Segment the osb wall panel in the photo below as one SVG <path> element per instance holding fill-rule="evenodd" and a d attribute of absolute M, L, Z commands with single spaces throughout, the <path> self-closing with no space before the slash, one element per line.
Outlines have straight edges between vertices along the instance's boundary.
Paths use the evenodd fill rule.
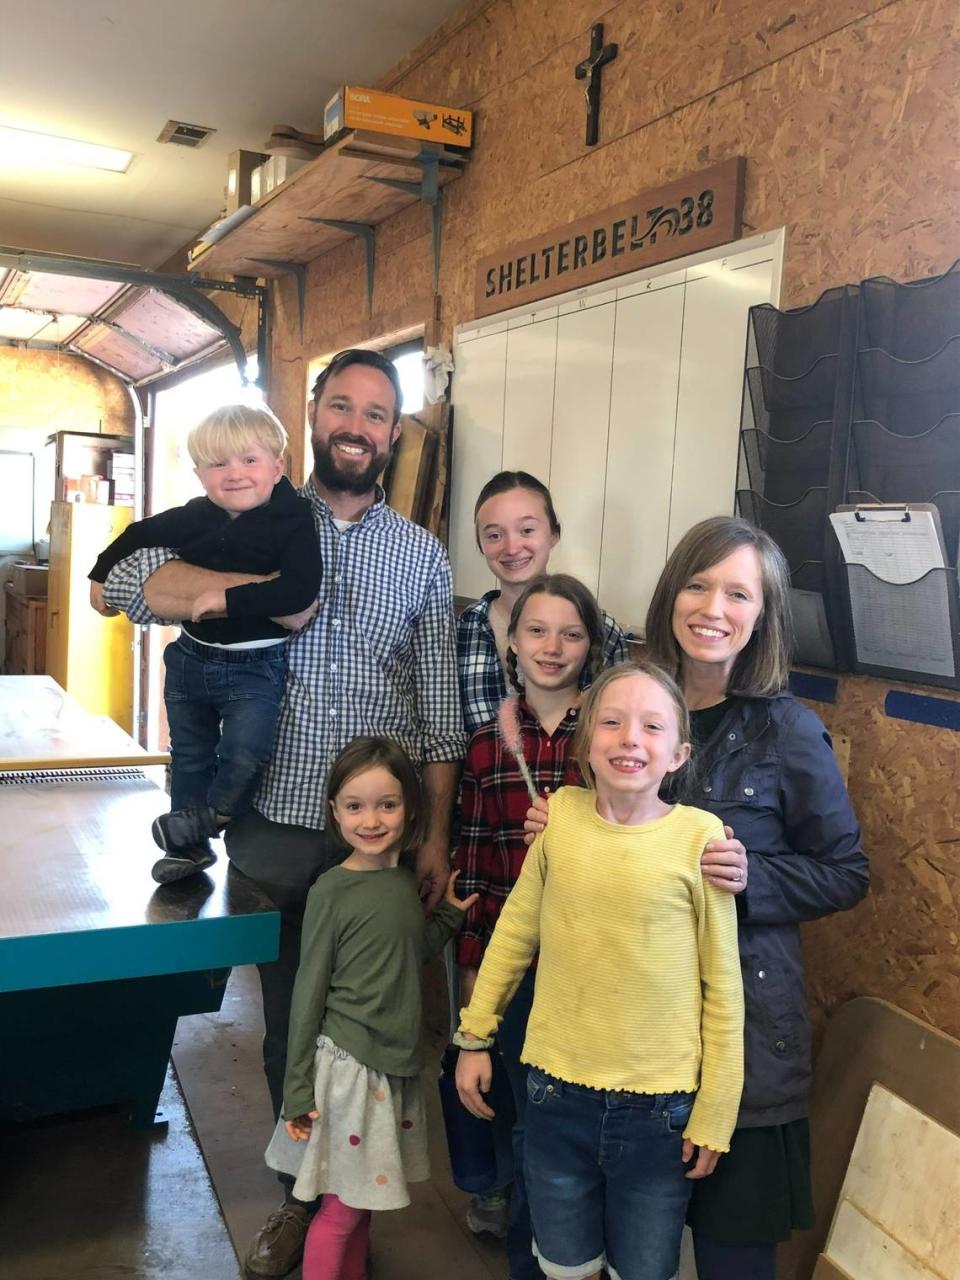
<path fill-rule="evenodd" d="M 274 331 L 282 338 L 272 344 L 269 372 L 269 403 L 287 427 L 290 440 L 291 476 L 299 482 L 312 464 L 304 452 L 305 403 L 310 359 L 369 340 L 372 335 L 391 334 L 429 321 L 433 308 L 432 236 L 427 210 L 416 206 L 377 228 L 376 242 L 377 270 L 371 309 L 368 305 L 366 263 L 363 245 L 357 241 L 317 258 L 308 268 L 303 343 L 299 340 L 298 296 L 293 280 L 271 282 L 271 295 Z"/>
<path fill-rule="evenodd" d="M 53 351 L 22 348 L 0 348 L 0 420 L 5 426 L 34 428 L 49 433 L 62 429 L 132 435 L 134 427 L 134 407 L 126 386 L 120 379 L 86 359 Z"/>
<path fill-rule="evenodd" d="M 478 141 L 464 178 L 445 189 L 440 285 L 443 334 L 472 315 L 475 261 L 483 254 L 733 154 L 748 156 L 746 230 L 789 228 L 782 303 L 805 304 L 833 284 L 878 273 L 911 279 L 946 269 L 960 244 L 960 178 L 955 161 L 957 70 L 960 48 L 955 0 L 813 1 L 792 5 L 783 0 L 629 0 L 601 11 L 583 0 L 495 0 L 466 11 L 384 82 L 400 92 L 479 108 Z M 428 213 L 415 207 L 377 228 L 377 272 L 372 312 L 367 309 L 364 259 L 359 244 L 347 245 L 317 259 L 308 272 L 307 319 L 301 344 L 290 284 L 279 285 L 271 368 L 271 402 L 286 421 L 302 418 L 306 356 L 429 320 L 432 271 Z M 572 67 L 585 54 L 590 23 L 600 18 L 622 51 L 604 73 L 600 147 L 585 149 L 583 96 Z"/>
<path fill-rule="evenodd" d="M 831 1012 L 853 996 L 879 996 L 957 1038 L 960 1032 L 960 733 L 888 718 L 882 710 L 886 693 L 892 686 L 876 679 L 841 677 L 836 705 L 811 704 L 831 731 L 851 738 L 848 788 L 863 829 L 864 846 L 871 862 L 871 893 L 856 909 L 802 927 L 810 998 L 818 1032 Z M 939 690 L 927 691 L 957 701 L 958 696 Z"/>
<path fill-rule="evenodd" d="M 774 0 L 761 8 L 754 0 L 683 4 L 670 0 L 627 0 L 599 15 L 586 14 L 581 0 L 567 0 L 561 5 L 498 6 L 457 36 L 459 66 L 469 67 L 469 81 L 458 74 L 457 90 L 470 92 L 470 102 L 507 146 L 515 149 L 526 124 L 533 126 L 537 144 L 525 156 L 533 173 L 548 173 L 589 153 L 583 138 L 584 101 L 582 87 L 575 82 L 572 69 L 588 52 L 590 22 L 603 16 L 606 39 L 618 41 L 619 58 L 603 71 L 602 143 L 609 143 L 726 86 L 882 7 L 876 0 L 812 3 L 801 13 L 786 0 Z M 441 71 L 435 59 L 403 78 L 396 87 L 414 97 L 441 87 L 431 81 L 430 70 Z M 491 141 L 479 124 L 481 145 Z"/>
<path fill-rule="evenodd" d="M 643 189 L 738 152 L 749 157 L 745 219 L 748 229 L 789 228 L 783 299 L 785 306 L 813 300 L 827 285 L 883 272 L 904 278 L 944 270 L 956 253 L 960 180 L 954 160 L 955 112 L 951 105 L 960 54 L 954 0 L 904 0 L 705 96 L 696 85 L 697 100 L 542 176 L 535 172 L 540 122 L 546 115 L 544 145 L 549 147 L 553 129 L 579 138 L 584 122 L 579 99 L 574 116 L 558 107 L 560 84 L 550 99 L 554 109 L 525 110 L 522 85 L 503 90 L 513 95 L 503 133 L 488 142 L 491 172 L 509 172 L 516 183 L 479 183 L 480 165 L 449 192 L 450 225 L 470 227 L 466 240 L 474 251 L 453 261 L 443 280 L 445 315 L 452 323 L 471 314 L 475 258 L 523 236 L 571 220 L 587 209 L 603 207 Z"/>

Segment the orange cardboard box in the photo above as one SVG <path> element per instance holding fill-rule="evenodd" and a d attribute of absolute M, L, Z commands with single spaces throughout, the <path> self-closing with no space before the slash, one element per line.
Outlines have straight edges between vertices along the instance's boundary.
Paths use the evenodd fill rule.
<path fill-rule="evenodd" d="M 461 148 L 469 148 L 472 142 L 472 112 L 465 109 L 416 101 L 375 90 L 348 85 L 336 94 L 327 105 L 324 116 L 324 135 L 325 139 L 345 128 L 366 130 L 379 133 L 427 140 Z"/>

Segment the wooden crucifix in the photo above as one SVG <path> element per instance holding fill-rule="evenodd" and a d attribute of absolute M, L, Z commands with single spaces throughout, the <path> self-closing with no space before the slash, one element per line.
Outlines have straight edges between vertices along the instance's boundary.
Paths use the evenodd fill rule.
<path fill-rule="evenodd" d="M 586 133 L 585 140 L 587 146 L 597 145 L 598 137 L 601 83 L 601 68 L 616 58 L 618 51 L 618 45 L 613 43 L 603 46 L 603 23 L 597 23 L 591 27 L 591 42 L 589 55 L 575 67 L 575 75 L 578 80 L 586 80 L 585 94 L 587 109 Z"/>

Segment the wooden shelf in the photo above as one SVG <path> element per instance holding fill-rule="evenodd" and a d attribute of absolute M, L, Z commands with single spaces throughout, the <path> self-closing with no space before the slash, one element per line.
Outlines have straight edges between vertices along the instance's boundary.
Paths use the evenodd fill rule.
<path fill-rule="evenodd" d="M 467 154 L 431 143 L 347 130 L 327 146 L 324 151 L 259 202 L 254 213 L 213 245 L 191 258 L 190 270 L 226 272 L 236 275 L 280 277 L 282 270 L 262 264 L 262 260 L 304 264 L 350 239 L 349 233 L 303 219 L 317 217 L 374 225 L 418 201 L 418 195 L 374 182 L 373 177 L 420 183 L 422 168 L 416 157 L 423 153 L 439 155 L 438 182 L 440 187 L 460 176 Z"/>

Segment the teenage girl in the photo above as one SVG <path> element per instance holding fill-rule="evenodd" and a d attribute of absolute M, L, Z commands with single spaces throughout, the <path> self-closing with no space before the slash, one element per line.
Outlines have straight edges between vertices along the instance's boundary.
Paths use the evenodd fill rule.
<path fill-rule="evenodd" d="M 490 1079 L 489 1046 L 509 1000 L 539 947 L 535 996 L 522 1057 L 530 1065 L 525 1123 L 525 1174 L 537 1257 L 546 1276 L 564 1280 L 597 1280 L 603 1267 L 621 1280 L 667 1280 L 677 1272 L 683 1223 L 693 1180 L 710 1175 L 735 1126 L 743 1075 L 743 1003 L 733 898 L 705 882 L 699 862 L 705 844 L 722 830 L 719 818 L 694 808 L 664 803 L 658 795 L 664 778 L 682 768 L 690 753 L 688 713 L 673 679 L 657 668 L 622 665 L 603 673 L 587 694 L 573 748 L 588 788 L 563 787 L 552 799 L 549 827 L 536 839 L 494 931 L 456 1038 L 462 1049 L 457 1072 L 459 1095 L 473 1114 L 490 1117 L 482 1095 Z"/>
<path fill-rule="evenodd" d="M 502 471 L 483 486 L 476 503 L 474 517 L 477 544 L 499 586 L 463 611 L 458 622 L 458 662 L 465 727 L 471 733 L 494 718 L 507 690 L 505 675 L 508 648 L 507 631 L 513 608 L 527 584 L 546 571 L 551 551 L 560 539 L 561 528 L 548 487 L 525 471 Z M 610 616 L 603 612 L 603 661 L 594 668 L 611 665 L 628 657 L 624 633 Z"/>
<path fill-rule="evenodd" d="M 425 921 L 413 871 L 405 864 L 423 839 L 426 817 L 418 775 L 402 749 L 386 738 L 360 737 L 347 746 L 330 768 L 329 791 L 333 822 L 351 853 L 316 881 L 308 897 L 290 1019 L 282 1119 L 267 1150 L 268 1165 L 296 1177 L 292 1194 L 305 1203 L 324 1196 L 305 1238 L 303 1280 L 365 1280 L 371 1210 L 399 1208 L 410 1202 L 406 1183 L 429 1177 L 424 1112 L 418 1077 L 421 1067 L 421 978 L 423 961 L 456 934 L 475 898 L 459 901 L 454 894 L 455 872 L 431 920 Z"/>
<path fill-rule="evenodd" d="M 533 785 L 540 795 L 581 779 L 571 753 L 582 679 L 589 680 L 603 663 L 604 624 L 598 605 L 586 586 L 566 574 L 538 576 L 524 588 L 514 605 L 507 631 L 507 672 L 514 689 L 516 728 Z M 527 851 L 523 828 L 530 797 L 515 756 L 506 746 L 495 720 L 474 731 L 468 748 L 461 790 L 461 836 L 455 862 L 467 891 L 479 897 L 456 944 L 462 1002 L 468 1003 L 483 953 L 505 901 L 518 878 Z M 528 971 L 506 1010 L 496 1042 L 514 1097 L 514 1117 L 501 1107 L 495 1120 L 495 1148 L 510 1151 L 512 1132 L 513 1179 L 506 1232 L 510 1280 L 532 1280 L 541 1274 L 531 1251 L 531 1231 L 522 1180 L 522 1148 L 527 1069 L 519 1059 L 533 996 L 534 970 Z"/>

